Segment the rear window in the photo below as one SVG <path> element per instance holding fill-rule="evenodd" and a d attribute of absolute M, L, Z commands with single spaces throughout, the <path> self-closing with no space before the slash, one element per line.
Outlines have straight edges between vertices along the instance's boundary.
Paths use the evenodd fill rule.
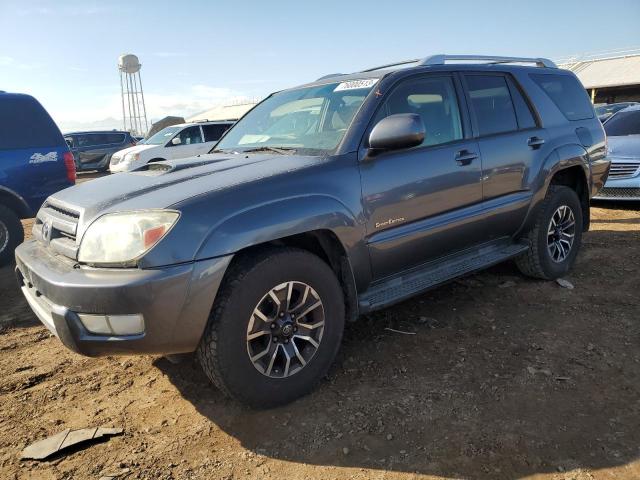
<path fill-rule="evenodd" d="M 585 90 L 575 77 L 567 75 L 547 74 L 531 74 L 531 78 L 540 86 L 568 120 L 574 121 L 579 120 L 589 119 L 594 117 L 594 111 L 587 94 Z"/>
<path fill-rule="evenodd" d="M 621 111 L 612 116 L 608 121 L 604 123 L 604 128 L 608 136 L 615 136 L 640 135 L 640 110 L 632 110 L 630 111 Z"/>
<path fill-rule="evenodd" d="M 224 133 L 231 125 L 229 124 L 210 124 L 206 125 L 202 125 L 203 130 L 205 138 L 205 142 L 210 142 L 219 140 Z"/>
<path fill-rule="evenodd" d="M 51 118 L 41 105 L 33 97 L 9 96 L 5 97 L 0 94 L 0 150 L 52 147 L 63 145 L 63 139 L 58 128 Z"/>

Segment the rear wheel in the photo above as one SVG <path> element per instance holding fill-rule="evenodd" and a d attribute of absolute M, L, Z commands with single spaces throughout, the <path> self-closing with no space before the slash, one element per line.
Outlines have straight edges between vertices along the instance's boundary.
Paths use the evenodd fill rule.
<path fill-rule="evenodd" d="M 231 269 L 215 303 L 211 317 L 198 350 L 198 356 L 205 372 L 215 385 L 226 394 L 254 407 L 265 408 L 287 403 L 309 392 L 318 381 L 326 374 L 338 351 L 344 326 L 344 300 L 338 280 L 328 265 L 315 255 L 297 249 L 283 248 L 240 259 Z"/>
<path fill-rule="evenodd" d="M 534 226 L 527 235 L 530 245 L 528 251 L 516 259 L 516 263 L 522 273 L 536 278 L 549 279 L 556 279 L 566 274 L 573 265 L 580 247 L 583 225 L 582 210 L 578 196 L 575 191 L 568 187 L 559 185 L 551 185 L 540 209 Z"/>
<path fill-rule="evenodd" d="M 19 218 L 14 211 L 3 205 L 0 205 L 0 266 L 5 265 L 13 259 L 13 253 L 15 249 L 24 239 L 24 231 Z"/>

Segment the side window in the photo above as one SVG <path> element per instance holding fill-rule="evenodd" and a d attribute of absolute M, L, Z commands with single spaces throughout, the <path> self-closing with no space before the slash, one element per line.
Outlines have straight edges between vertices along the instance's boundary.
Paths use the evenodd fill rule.
<path fill-rule="evenodd" d="M 518 125 L 514 107 L 506 80 L 502 75 L 467 75 L 465 77 L 472 110 L 473 110 L 477 124 L 479 135 L 483 136 L 514 131 L 518 129 Z"/>
<path fill-rule="evenodd" d="M 112 133 L 110 134 L 106 134 L 106 142 L 104 143 L 111 144 L 118 144 L 123 143 L 125 139 L 125 134 Z"/>
<path fill-rule="evenodd" d="M 522 129 L 535 128 L 537 125 L 532 112 L 522 93 L 513 80 L 507 77 L 512 99 L 514 103 L 519 128 Z"/>
<path fill-rule="evenodd" d="M 204 132 L 205 142 L 210 142 L 219 140 L 220 138 L 229 127 L 227 124 L 209 124 L 205 125 L 201 125 Z"/>
<path fill-rule="evenodd" d="M 202 139 L 199 126 L 193 126 L 187 128 L 183 130 L 179 133 L 179 137 L 181 140 L 181 145 L 189 145 L 193 144 L 202 143 Z"/>
<path fill-rule="evenodd" d="M 92 135 L 91 136 L 91 145 L 97 146 L 101 146 L 107 144 L 107 134 L 94 134 Z"/>
<path fill-rule="evenodd" d="M 78 135 L 76 138 L 77 142 L 77 146 L 81 148 L 92 146 L 92 139 L 93 135 L 88 134 L 84 134 L 82 135 Z"/>
<path fill-rule="evenodd" d="M 574 76 L 569 75 L 555 74 L 531 74 L 530 76 L 542 89 L 553 102 L 560 110 L 568 120 L 580 120 L 589 119 L 594 117 L 594 111 L 586 91 Z"/>
<path fill-rule="evenodd" d="M 462 129 L 459 109 L 453 81 L 450 77 L 437 77 L 431 76 L 417 79 L 406 80 L 393 90 L 376 115 L 375 123 L 390 115 L 402 113 L 414 113 L 420 115 L 425 126 L 426 134 L 422 146 L 432 146 L 462 139 Z"/>

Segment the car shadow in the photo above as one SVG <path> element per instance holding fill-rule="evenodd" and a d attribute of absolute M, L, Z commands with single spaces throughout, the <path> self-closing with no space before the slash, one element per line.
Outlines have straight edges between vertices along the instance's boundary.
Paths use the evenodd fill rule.
<path fill-rule="evenodd" d="M 636 201 L 612 201 L 596 200 L 592 200 L 591 205 L 598 208 L 618 210 L 633 210 L 637 211 L 640 210 L 640 200 Z"/>
<path fill-rule="evenodd" d="M 399 305 L 363 318 L 347 327 L 340 354 L 332 370 L 313 393 L 289 405 L 266 411 L 250 410 L 225 397 L 210 384 L 194 358 L 177 366 L 159 358 L 155 363 L 197 411 L 240 442 L 247 450 L 281 460 L 317 465 L 374 469 L 476 479 L 517 477 L 586 468 L 597 469 L 624 465 L 639 459 L 640 429 L 640 327 L 637 318 L 640 302 L 632 284 L 640 285 L 640 265 L 628 265 L 626 258 L 639 258 L 638 232 L 592 231 L 585 236 L 584 251 L 569 278 L 576 288 L 566 289 L 555 283 L 523 278 L 511 264 L 502 264 L 483 273 L 454 282 Z M 626 271 L 626 282 L 620 282 L 620 271 Z"/>
<path fill-rule="evenodd" d="M 27 327 L 39 324 L 38 320 L 30 308 L 19 287 L 15 272 L 15 262 L 11 263 L 0 268 L 0 330 L 16 327 Z"/>

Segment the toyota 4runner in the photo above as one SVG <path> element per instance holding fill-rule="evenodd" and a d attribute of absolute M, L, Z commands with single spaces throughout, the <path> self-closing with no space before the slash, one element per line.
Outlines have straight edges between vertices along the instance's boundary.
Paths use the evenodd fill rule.
<path fill-rule="evenodd" d="M 37 214 L 32 237 L 16 250 L 17 272 L 25 296 L 38 317 L 68 348 L 85 355 L 196 352 L 207 375 L 224 393 L 258 408 L 286 403 L 308 392 L 329 368 L 339 348 L 345 321 L 403 300 L 463 275 L 512 258 L 526 276 L 551 280 L 566 274 L 576 260 L 583 232 L 589 228 L 589 201 L 607 179 L 609 164 L 605 157 L 605 134 L 586 93 L 573 73 L 559 69 L 547 59 L 439 55 L 344 75 L 337 74 L 270 95 L 229 130 L 210 153 L 186 160 L 151 163 L 132 172 L 83 183 L 50 196 Z"/>

